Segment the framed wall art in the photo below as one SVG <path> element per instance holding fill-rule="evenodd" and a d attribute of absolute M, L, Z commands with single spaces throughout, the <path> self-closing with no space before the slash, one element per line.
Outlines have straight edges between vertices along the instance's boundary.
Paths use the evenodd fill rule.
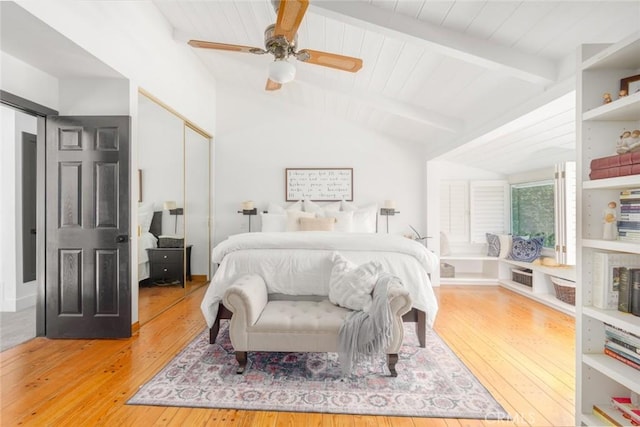
<path fill-rule="evenodd" d="M 285 197 L 286 201 L 310 200 L 315 201 L 338 201 L 342 200 L 353 201 L 353 168 L 285 168 Z"/>
<path fill-rule="evenodd" d="M 625 90 L 627 95 L 631 95 L 635 93 L 640 92 L 640 74 L 636 75 L 625 78 L 620 80 L 620 90 Z"/>

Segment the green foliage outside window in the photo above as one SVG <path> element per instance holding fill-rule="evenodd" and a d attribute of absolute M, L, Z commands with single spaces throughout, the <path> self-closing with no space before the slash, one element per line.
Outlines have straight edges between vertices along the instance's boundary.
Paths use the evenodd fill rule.
<path fill-rule="evenodd" d="M 555 219 L 554 198 L 554 187 L 553 182 L 549 181 L 542 182 L 530 183 L 523 185 L 512 185 L 511 190 L 512 235 L 536 237 L 543 236 L 544 240 L 543 246 L 551 248 L 555 247 L 555 238 L 554 223 Z"/>

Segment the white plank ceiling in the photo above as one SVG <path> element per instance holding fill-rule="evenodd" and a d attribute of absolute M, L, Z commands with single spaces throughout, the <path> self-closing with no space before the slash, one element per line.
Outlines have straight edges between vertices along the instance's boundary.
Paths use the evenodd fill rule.
<path fill-rule="evenodd" d="M 296 79 L 278 91 L 263 93 L 270 56 L 196 49 L 196 53 L 214 74 L 220 84 L 234 85 L 319 114 L 332 114 L 417 147 L 428 158 L 442 158 L 507 174 L 535 166 L 543 167 L 574 157 L 574 108 L 571 94 L 540 109 L 544 105 L 570 92 L 575 86 L 574 77 L 576 48 L 583 43 L 614 43 L 640 30 L 640 1 L 453 1 L 387 0 L 332 1 L 312 0 L 298 33 L 298 46 L 363 58 L 363 68 L 356 75 L 298 61 Z M 173 29 L 176 40 L 198 39 L 225 43 L 264 47 L 263 31 L 277 17 L 269 0 L 216 1 L 212 0 L 153 0 Z M 509 125 L 500 132 L 493 129 L 502 125 Z"/>

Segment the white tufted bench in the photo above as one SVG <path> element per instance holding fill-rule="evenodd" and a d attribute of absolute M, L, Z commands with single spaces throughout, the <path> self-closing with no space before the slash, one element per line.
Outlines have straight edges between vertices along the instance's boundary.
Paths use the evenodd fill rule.
<path fill-rule="evenodd" d="M 248 351 L 309 352 L 336 352 L 338 348 L 338 333 L 345 318 L 351 310 L 334 305 L 326 297 L 319 301 L 303 300 L 270 300 L 264 280 L 259 275 L 247 275 L 240 278 L 226 290 L 223 300 L 224 305 L 233 313 L 229 328 L 229 335 L 239 364 L 238 373 L 243 373 L 246 367 Z M 402 316 L 411 309 L 411 301 L 408 291 L 401 286 L 391 286 L 388 291 L 393 317 L 393 327 L 392 342 L 387 350 L 389 371 L 393 377 L 397 375 L 395 368 L 398 358 L 397 354 L 403 341 Z"/>

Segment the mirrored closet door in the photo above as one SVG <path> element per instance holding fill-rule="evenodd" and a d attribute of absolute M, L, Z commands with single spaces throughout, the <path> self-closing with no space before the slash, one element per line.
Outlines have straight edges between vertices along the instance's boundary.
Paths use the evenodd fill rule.
<path fill-rule="evenodd" d="M 189 292 L 207 284 L 209 279 L 209 261 L 210 151 L 210 138 L 168 107 L 141 92 L 139 97 L 138 144 L 138 170 L 140 198 L 138 205 L 138 274 L 139 284 L 138 303 L 139 323 L 144 324 L 183 298 Z"/>
<path fill-rule="evenodd" d="M 185 150 L 185 243 L 190 249 L 190 271 L 186 283 L 186 292 L 188 293 L 208 283 L 210 272 L 209 250 L 210 246 L 209 218 L 210 198 L 210 139 L 187 124 L 185 128 L 184 146 Z"/>

